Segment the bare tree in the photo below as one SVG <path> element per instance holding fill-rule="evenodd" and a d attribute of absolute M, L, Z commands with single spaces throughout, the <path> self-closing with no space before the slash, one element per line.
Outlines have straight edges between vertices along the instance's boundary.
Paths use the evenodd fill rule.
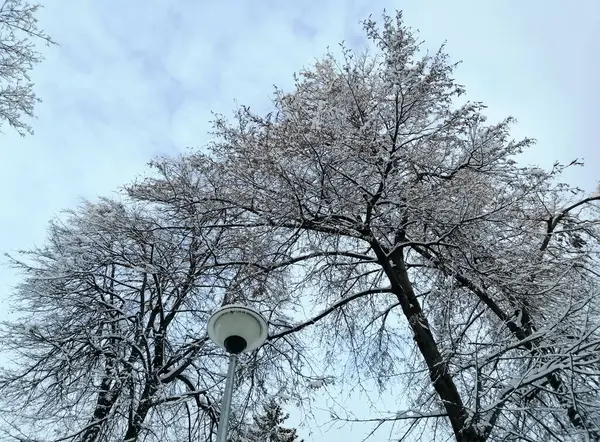
<path fill-rule="evenodd" d="M 478 441 L 600 440 L 600 323 L 598 302 L 599 193 L 588 195 L 559 181 L 565 166 L 557 163 L 550 171 L 517 165 L 514 157 L 533 142 L 510 140 L 511 119 L 486 125 L 482 103 L 456 104 L 464 89 L 453 80 L 453 66 L 443 51 L 421 55 L 418 41 L 399 15 L 385 18 L 381 26 L 368 19 L 363 26 L 375 49 L 370 54 L 345 51 L 340 59 L 330 54 L 299 75 L 293 92 L 275 91 L 273 112 L 263 117 L 241 107 L 232 123 L 217 115 L 211 152 L 155 160 L 155 176 L 127 186 L 123 204 L 106 200 L 75 210 L 64 224 L 52 224 L 49 244 L 14 263 L 25 271 L 23 286 L 15 293 L 25 316 L 4 326 L 2 340 L 16 361 L 0 375 L 0 401 L 7 434 L 19 440 L 109 441 L 211 438 L 219 409 L 213 405 L 224 380 L 222 358 L 204 337 L 207 314 L 221 303 L 242 302 L 257 306 L 270 320 L 268 344 L 242 361 L 236 399 L 236 425 L 243 425 L 245 412 L 276 391 L 299 400 L 338 377 L 348 387 L 360 387 L 366 378 L 399 390 L 407 405 L 384 416 L 353 417 L 335 409 L 335 419 L 394 425 L 395 439 Z"/>
<path fill-rule="evenodd" d="M 35 41 L 42 41 L 48 44 L 54 44 L 49 36 L 39 29 L 36 13 L 41 5 L 31 4 L 22 0 L 2 0 L 0 4 L 0 122 L 5 121 L 21 135 L 32 134 L 34 130 L 24 121 L 24 117 L 34 117 L 34 104 L 39 100 L 35 95 L 29 73 L 37 63 L 41 61 L 42 57 L 35 47 Z"/>
<path fill-rule="evenodd" d="M 126 204 L 104 199 L 97 203 L 85 203 L 79 210 L 68 212 L 66 220 L 51 223 L 48 245 L 25 253 L 20 260 L 13 259 L 14 266 L 24 272 L 25 279 L 16 294 L 22 314 L 19 318 L 3 325 L 0 336 L 3 349 L 14 362 L 0 371 L 1 412 L 3 440 L 105 441 L 166 440 L 210 440 L 216 430 L 226 357 L 206 338 L 206 324 L 210 313 L 232 294 L 230 282 L 243 267 L 235 264 L 239 248 L 232 235 L 223 235 L 227 230 L 209 210 L 200 213 L 193 206 L 183 216 L 168 211 L 168 207 L 150 207 L 130 201 Z M 277 368 L 282 354 L 293 354 L 281 344 L 277 354 L 267 348 L 240 361 L 240 376 L 248 383 L 237 387 L 236 410 L 243 410 L 248 403 L 258 404 L 263 393 L 269 377 L 281 372 Z M 259 309 L 267 300 L 254 296 L 254 305 Z M 263 370 L 264 360 L 268 360 L 269 370 Z M 238 413 L 240 423 L 244 413 Z"/>
<path fill-rule="evenodd" d="M 276 91 L 273 112 L 263 117 L 241 107 L 233 123 L 218 115 L 215 125 L 216 140 L 209 155 L 200 154 L 164 163 L 186 168 L 201 164 L 212 171 L 214 195 L 200 193 L 187 199 L 198 205 L 218 204 L 241 219 L 249 232 L 271 228 L 270 241 L 278 246 L 268 262 L 254 261 L 255 273 L 263 278 L 272 269 L 289 268 L 288 291 L 296 304 L 313 306 L 314 315 L 298 323 L 277 324 L 270 342 L 311 330 L 321 336 L 328 361 L 339 361 L 341 354 L 349 355 L 345 383 L 354 369 L 369 373 L 384 385 L 393 378 L 402 379 L 411 401 L 408 408 L 378 422 L 407 422 L 402 431 L 414 434 L 419 427 L 429 433 L 449 430 L 458 441 L 513 440 L 599 440 L 598 291 L 599 194 L 586 195 L 558 180 L 565 167 L 557 163 L 550 171 L 517 165 L 514 157 L 532 144 L 532 140 L 510 140 L 511 117 L 497 124 L 486 125 L 482 103 L 455 104 L 465 90 L 451 77 L 454 68 L 443 51 L 419 56 L 419 44 L 398 13 L 396 19 L 385 17 L 381 28 L 369 19 L 364 28 L 376 48 L 375 54 L 345 51 L 341 60 L 330 54 L 298 76 L 294 92 Z M 153 199 L 161 180 L 133 189 Z M 174 203 L 179 196 L 167 190 L 161 198 Z"/>

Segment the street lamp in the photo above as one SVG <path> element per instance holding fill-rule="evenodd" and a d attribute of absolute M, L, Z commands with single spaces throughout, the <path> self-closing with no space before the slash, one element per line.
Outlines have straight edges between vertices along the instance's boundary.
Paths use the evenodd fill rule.
<path fill-rule="evenodd" d="M 238 354 L 251 351 L 259 347 L 266 341 L 268 327 L 266 321 L 260 313 L 248 307 L 233 304 L 222 307 L 212 314 L 208 322 L 208 334 L 211 340 L 226 351 L 229 355 L 228 369 L 217 434 L 217 442 L 226 442 L 227 431 L 232 398 L 234 377 Z"/>

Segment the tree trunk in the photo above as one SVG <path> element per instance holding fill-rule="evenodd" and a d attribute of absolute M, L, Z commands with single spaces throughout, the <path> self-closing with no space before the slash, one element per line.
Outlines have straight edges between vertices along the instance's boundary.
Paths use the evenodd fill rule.
<path fill-rule="evenodd" d="M 447 413 L 457 441 L 462 442 L 484 442 L 488 437 L 479 433 L 474 427 L 467 425 L 468 414 L 455 384 L 449 372 L 447 364 L 440 353 L 435 339 L 430 330 L 428 322 L 423 313 L 419 302 L 415 294 L 405 266 L 402 250 L 395 251 L 392 257 L 393 267 L 386 252 L 379 243 L 373 241 L 371 245 L 390 281 L 394 293 L 411 328 L 416 343 L 428 368 L 430 378 L 434 388 Z"/>
<path fill-rule="evenodd" d="M 91 420 L 90 425 L 81 435 L 79 440 L 83 442 L 91 442 L 96 441 L 102 428 L 104 422 L 108 417 L 121 393 L 121 386 L 123 378 L 129 375 L 130 370 L 126 370 L 118 376 L 114 372 L 116 361 L 110 357 L 106 364 L 106 371 L 100 385 L 95 408 Z"/>
<path fill-rule="evenodd" d="M 124 442 L 132 442 L 137 441 L 138 438 L 142 429 L 143 424 L 152 405 L 152 398 L 158 389 L 157 386 L 158 380 L 152 381 L 152 380 L 147 381 L 138 406 L 133 415 L 129 421 L 127 430 L 124 438 Z"/>
<path fill-rule="evenodd" d="M 96 440 L 101 430 L 104 421 L 110 413 L 120 393 L 119 388 L 111 388 L 111 380 L 109 376 L 105 376 L 101 384 L 93 415 L 91 420 L 91 424 L 81 435 L 80 440 L 83 442 L 91 442 Z"/>
<path fill-rule="evenodd" d="M 134 413 L 130 416 L 126 433 L 124 438 L 124 442 L 130 442 L 137 441 L 148 413 L 152 406 L 152 402 L 161 382 L 158 375 L 164 362 L 164 350 L 166 330 L 166 326 L 163 316 L 162 303 L 159 298 L 157 306 L 154 309 L 155 313 L 149 321 L 149 326 L 153 324 L 155 318 L 159 315 L 160 319 L 159 331 L 155 333 L 154 354 L 150 370 L 147 374 L 145 385 L 137 407 Z"/>

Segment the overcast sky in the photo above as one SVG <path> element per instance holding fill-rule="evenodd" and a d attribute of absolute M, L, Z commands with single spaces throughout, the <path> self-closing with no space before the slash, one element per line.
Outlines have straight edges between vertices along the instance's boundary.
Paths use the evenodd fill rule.
<path fill-rule="evenodd" d="M 536 137 L 538 145 L 523 161 L 550 165 L 556 160 L 567 162 L 579 156 L 586 159 L 586 167 L 568 175 L 569 180 L 591 192 L 600 178 L 600 130 L 600 90 L 597 79 L 600 68 L 600 6 L 599 0 L 459 1 L 408 0 L 396 3 L 377 0 L 243 1 L 186 1 L 130 0 L 125 2 L 80 0 L 70 2 L 54 0 L 39 12 L 40 24 L 61 46 L 42 48 L 46 60 L 32 73 L 38 95 L 44 100 L 37 108 L 38 119 L 32 122 L 36 135 L 22 138 L 5 126 L 0 138 L 0 250 L 6 252 L 43 243 L 47 222 L 63 208 L 73 207 L 80 199 L 108 195 L 144 171 L 146 163 L 155 155 L 180 153 L 188 146 L 202 146 L 208 139 L 210 111 L 229 112 L 238 103 L 267 109 L 273 84 L 286 88 L 292 84 L 292 74 L 344 39 L 352 48 L 365 45 L 359 21 L 371 14 L 378 18 L 383 10 L 403 9 L 406 23 L 417 29 L 432 50 L 445 41 L 451 58 L 464 61 L 457 73 L 458 81 L 467 86 L 469 98 L 487 103 L 490 117 L 499 119 L 511 114 L 520 121 L 514 135 Z M 313 425 L 314 435 L 306 440 L 360 441 L 364 431 L 323 433 Z M 16 279 L 9 269 L 0 269 L 0 299 L 5 299 Z M 385 441 L 390 433 L 383 431 L 374 438 Z"/>

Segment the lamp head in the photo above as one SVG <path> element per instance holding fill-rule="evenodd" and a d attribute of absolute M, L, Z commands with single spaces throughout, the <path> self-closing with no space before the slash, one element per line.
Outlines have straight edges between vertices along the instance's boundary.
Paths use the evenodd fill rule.
<path fill-rule="evenodd" d="M 250 308 L 240 305 L 233 304 L 222 307 L 212 314 L 208 322 L 208 334 L 211 340 L 224 349 L 229 353 L 237 354 L 245 352 L 249 352 L 259 347 L 266 341 L 268 328 L 267 323 L 261 314 Z"/>

